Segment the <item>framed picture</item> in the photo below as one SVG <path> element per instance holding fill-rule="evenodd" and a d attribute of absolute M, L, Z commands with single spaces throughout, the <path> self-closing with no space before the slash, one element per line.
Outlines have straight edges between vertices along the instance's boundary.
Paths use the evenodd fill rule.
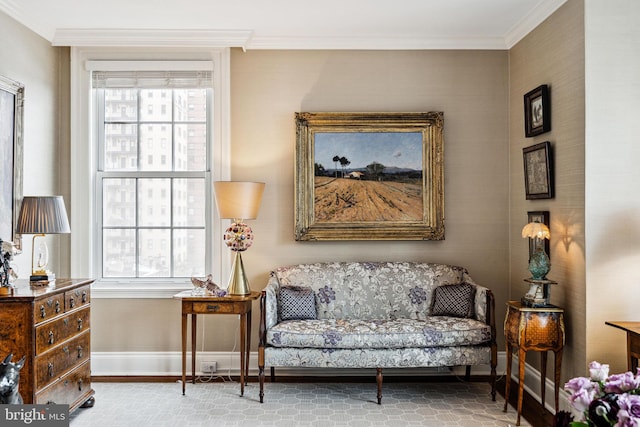
<path fill-rule="evenodd" d="M 295 115 L 297 136 L 296 148 L 295 207 L 295 239 L 299 241 L 344 240 L 444 240 L 443 123 L 443 112 L 411 113 L 322 113 L 302 112 Z"/>
<path fill-rule="evenodd" d="M 551 120 L 549 94 L 549 90 L 547 85 L 541 85 L 524 95 L 525 129 L 525 137 L 532 137 L 547 132 L 551 130 Z"/>
<path fill-rule="evenodd" d="M 527 211 L 528 219 L 527 223 L 536 222 L 542 223 L 550 228 L 549 211 Z M 529 259 L 533 253 L 535 249 L 535 244 L 534 239 L 529 238 Z M 547 255 L 550 257 L 550 243 L 549 239 L 544 239 L 544 249 Z"/>
<path fill-rule="evenodd" d="M 23 162 L 23 116 L 24 86 L 17 82 L 0 75 L 0 187 L 2 192 L 0 196 L 0 238 L 4 240 L 12 240 L 16 245 L 19 251 L 21 248 L 21 237 L 15 233 L 22 196 Z"/>
<path fill-rule="evenodd" d="M 546 141 L 523 149 L 524 170 L 525 182 L 525 192 L 527 200 L 540 199 L 549 199 L 554 197 L 553 172 L 551 150 L 550 142 Z"/>

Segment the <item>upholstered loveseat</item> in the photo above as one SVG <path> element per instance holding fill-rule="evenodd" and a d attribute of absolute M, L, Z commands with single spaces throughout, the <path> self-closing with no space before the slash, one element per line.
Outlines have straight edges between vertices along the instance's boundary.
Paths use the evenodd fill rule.
<path fill-rule="evenodd" d="M 491 369 L 491 395 L 495 401 L 496 360 L 497 356 L 494 299 L 490 290 L 475 283 L 463 267 L 439 264 L 402 262 L 330 262 L 280 267 L 272 272 L 260 300 L 260 322 L 258 360 L 261 403 L 264 396 L 265 366 L 270 366 L 272 382 L 275 367 L 376 368 L 377 402 L 382 403 L 382 368 L 405 368 L 466 366 L 466 377 L 469 378 L 471 365 L 489 364 Z"/>

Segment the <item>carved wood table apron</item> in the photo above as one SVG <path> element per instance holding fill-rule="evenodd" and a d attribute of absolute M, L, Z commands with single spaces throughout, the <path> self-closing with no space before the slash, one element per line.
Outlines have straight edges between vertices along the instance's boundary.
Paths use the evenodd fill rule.
<path fill-rule="evenodd" d="M 186 379 L 186 356 L 188 315 L 191 315 L 191 341 L 192 383 L 195 383 L 197 314 L 234 314 L 240 316 L 240 380 L 241 390 L 240 395 L 244 396 L 244 389 L 248 375 L 251 334 L 251 323 L 252 303 L 260 296 L 260 292 L 251 292 L 250 294 L 241 296 L 229 295 L 223 297 L 207 296 L 192 296 L 191 291 L 184 291 L 173 297 L 182 300 L 182 394 L 185 395 Z"/>
<path fill-rule="evenodd" d="M 545 388 L 547 357 L 547 351 L 553 351 L 555 355 L 554 388 L 555 396 L 555 410 L 558 411 L 559 389 L 563 348 L 565 339 L 564 316 L 564 310 L 554 306 L 532 308 L 524 306 L 519 301 L 509 301 L 507 305 L 507 312 L 505 320 L 505 331 L 507 358 L 507 366 L 504 413 L 507 411 L 510 391 L 511 368 L 514 348 L 518 350 L 519 367 L 518 380 L 517 425 L 520 425 L 524 384 L 525 362 L 526 352 L 529 350 L 541 352 L 541 399 L 543 407 L 545 400 Z"/>

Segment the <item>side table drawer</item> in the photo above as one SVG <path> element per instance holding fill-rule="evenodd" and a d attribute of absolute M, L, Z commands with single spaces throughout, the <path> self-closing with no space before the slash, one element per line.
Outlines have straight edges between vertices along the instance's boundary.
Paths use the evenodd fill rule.
<path fill-rule="evenodd" d="M 61 292 L 60 294 L 54 295 L 49 298 L 35 301 L 33 306 L 35 323 L 37 324 L 52 318 L 58 315 L 64 311 L 64 296 Z"/>
<path fill-rule="evenodd" d="M 44 324 L 41 324 L 36 327 L 36 355 L 39 355 L 69 338 L 90 328 L 90 306 L 83 309 L 70 313 L 60 318 Z"/>
<path fill-rule="evenodd" d="M 192 306 L 193 312 L 198 314 L 217 313 L 235 314 L 239 314 L 238 307 L 236 307 L 236 303 L 232 303 L 226 302 L 222 303 L 214 302 L 194 302 Z"/>
<path fill-rule="evenodd" d="M 35 403 L 40 404 L 54 403 L 59 404 L 67 404 L 71 405 L 83 395 L 91 390 L 91 379 L 90 364 L 88 361 L 59 379 L 53 384 L 37 394 Z"/>
<path fill-rule="evenodd" d="M 36 360 L 36 388 L 40 389 L 54 381 L 71 368 L 89 359 L 90 353 L 90 334 L 88 329 L 83 334 L 53 349 L 43 356 L 38 356 Z"/>

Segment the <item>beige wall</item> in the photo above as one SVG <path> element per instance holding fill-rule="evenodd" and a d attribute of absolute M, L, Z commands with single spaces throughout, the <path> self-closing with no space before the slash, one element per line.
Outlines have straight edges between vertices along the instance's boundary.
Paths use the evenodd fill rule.
<path fill-rule="evenodd" d="M 586 147 L 587 239 L 586 334 L 588 338 L 586 345 L 586 363 L 595 360 L 610 364 L 613 373 L 627 370 L 625 355 L 626 343 L 625 333 L 603 324 L 608 320 L 640 320 L 638 301 L 640 294 L 640 199 L 638 191 L 640 183 L 638 123 L 640 91 L 640 28 L 637 23 L 640 18 L 640 3 L 635 0 L 587 0 L 585 10 L 586 65 Z"/>
<path fill-rule="evenodd" d="M 68 75 L 62 72 L 69 65 L 64 65 L 67 48 L 51 48 L 51 44 L 0 11 L 0 74 L 22 83 L 25 87 L 24 116 L 24 195 L 44 195 L 63 194 L 60 182 L 65 172 L 59 165 L 65 163 L 65 154 L 68 150 L 68 126 L 60 126 L 60 119 L 66 117 L 64 110 L 69 101 L 68 84 Z M 64 246 L 68 241 L 68 237 L 48 236 L 51 269 L 58 271 L 66 262 L 60 262 L 60 254 L 65 254 Z M 31 235 L 23 237 L 23 254 L 15 257 L 21 277 L 29 276 L 31 269 Z M 0 236 L 4 240 L 9 236 Z"/>
<path fill-rule="evenodd" d="M 476 281 L 493 289 L 499 302 L 499 318 L 504 316 L 504 302 L 507 298 L 508 222 L 507 105 L 507 53 L 503 51 L 402 52 L 344 51 L 249 51 L 233 50 L 231 55 L 232 179 L 265 181 L 266 187 L 258 220 L 250 222 L 256 237 L 253 247 L 242 256 L 253 289 L 261 289 L 266 283 L 269 271 L 277 266 L 304 262 L 338 260 L 410 260 L 454 263 L 467 267 Z M 295 242 L 293 235 L 294 208 L 293 204 L 295 128 L 294 113 L 300 111 L 445 111 L 445 186 L 446 240 L 438 242 L 367 241 L 361 242 Z M 93 345 L 95 351 L 174 351 L 179 349 L 179 307 L 176 301 L 148 300 L 97 300 L 94 305 L 94 330 Z M 203 319 L 206 331 L 216 330 L 216 339 L 208 332 L 198 349 L 228 351 L 234 346 L 237 322 L 234 318 Z M 257 330 L 257 309 L 254 313 L 254 343 Z M 131 333 L 136 339 L 122 337 Z"/>
<path fill-rule="evenodd" d="M 528 211 L 550 211 L 551 228 L 551 270 L 548 277 L 559 283 L 551 289 L 551 302 L 566 309 L 566 342 L 563 367 L 563 379 L 585 374 L 586 323 L 585 312 L 585 252 L 584 137 L 584 6 L 582 0 L 570 0 L 509 51 L 510 80 L 510 246 L 510 273 L 511 299 L 519 299 L 529 289 L 523 279 L 531 276 L 527 270 L 528 256 L 528 241 L 521 237 L 521 229 L 526 224 Z M 523 160 L 522 148 L 544 141 L 550 141 L 555 165 L 555 198 L 542 200 L 525 200 Z M 524 137 L 523 95 L 541 84 L 550 85 L 551 131 L 531 138 Z M 540 358 L 530 357 L 527 362 L 538 367 Z"/>

